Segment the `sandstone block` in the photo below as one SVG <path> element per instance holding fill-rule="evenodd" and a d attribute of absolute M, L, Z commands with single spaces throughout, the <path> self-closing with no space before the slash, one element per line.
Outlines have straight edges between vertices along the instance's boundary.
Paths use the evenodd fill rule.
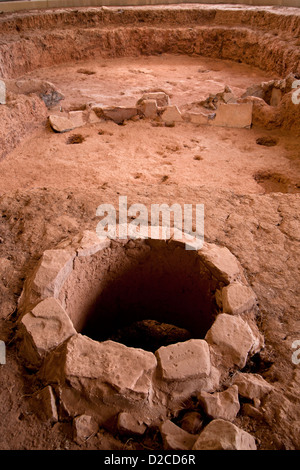
<path fill-rule="evenodd" d="M 75 127 L 80 127 L 84 125 L 85 125 L 85 114 L 84 112 L 79 110 L 80 111 L 71 111 L 68 113 L 68 117 L 74 126 Z"/>
<path fill-rule="evenodd" d="M 137 109 L 136 107 L 122 107 L 124 106 L 116 107 L 103 107 L 96 105 L 92 107 L 92 109 L 96 114 L 99 118 L 103 118 L 106 119 L 111 120 L 118 124 L 122 124 L 125 120 L 128 120 L 132 118 L 138 114 Z"/>
<path fill-rule="evenodd" d="M 88 231 L 84 231 L 83 234 L 80 244 L 79 248 L 77 250 L 77 254 L 79 257 L 83 257 L 90 256 L 110 246 L 111 242 L 109 238 L 103 239 L 105 240 L 100 240 L 96 233 L 97 232 Z"/>
<path fill-rule="evenodd" d="M 201 433 L 193 447 L 193 450 L 256 450 L 255 440 L 253 436 L 228 421 L 217 419 L 210 422 Z"/>
<path fill-rule="evenodd" d="M 248 311 L 254 307 L 256 302 L 256 298 L 254 293 L 251 288 L 246 286 L 239 283 L 232 283 L 222 289 L 222 300 L 223 312 L 228 313 L 235 315 L 241 314 Z"/>
<path fill-rule="evenodd" d="M 209 121 L 209 115 L 208 114 L 200 113 L 187 113 L 187 117 L 191 123 L 199 125 L 200 124 L 208 125 Z"/>
<path fill-rule="evenodd" d="M 62 133 L 69 131 L 75 128 L 76 127 L 71 120 L 66 117 L 57 115 L 50 115 L 48 119 L 49 119 L 49 122 L 52 129 L 57 132 Z"/>
<path fill-rule="evenodd" d="M 252 400 L 257 399 L 261 400 L 263 397 L 273 390 L 273 386 L 267 382 L 264 378 L 257 374 L 239 373 L 235 376 L 233 383 L 238 387 L 239 394 L 244 397 Z"/>
<path fill-rule="evenodd" d="M 173 421 L 168 420 L 163 423 L 160 427 L 160 432 L 163 440 L 164 450 L 191 450 L 197 439 L 197 436 L 189 433 L 182 429 L 172 422 Z"/>
<path fill-rule="evenodd" d="M 141 99 L 138 103 L 143 100 L 155 100 L 157 104 L 158 107 L 162 107 L 170 105 L 169 104 L 169 97 L 166 93 L 162 92 L 151 92 L 143 94 L 143 95 Z"/>
<path fill-rule="evenodd" d="M 237 259 L 235 257 L 226 247 L 222 247 L 212 244 L 204 243 L 202 248 L 198 252 L 201 257 L 202 257 L 205 264 L 215 277 L 219 280 L 228 284 L 229 283 L 241 277 L 241 269 Z"/>
<path fill-rule="evenodd" d="M 157 105 L 156 100 L 152 99 L 146 99 L 148 100 L 143 100 L 139 105 L 139 110 L 141 111 L 145 118 L 147 118 L 154 119 L 156 116 L 157 118 Z"/>
<path fill-rule="evenodd" d="M 241 128 L 250 127 L 252 123 L 252 108 L 253 106 L 251 102 L 247 103 L 230 103 L 226 104 L 221 102 L 216 112 L 216 115 L 214 119 L 209 121 L 212 126 L 216 126 L 237 128 Z"/>
<path fill-rule="evenodd" d="M 192 339 L 187 341 L 169 345 L 168 346 L 159 348 L 156 353 L 161 368 L 163 380 L 171 381 L 182 381 L 194 378 L 205 378 L 209 376 L 211 369 L 209 347 L 205 340 L 198 339 Z"/>
<path fill-rule="evenodd" d="M 41 302 L 30 312 L 23 316 L 21 323 L 21 331 L 23 335 L 23 352 L 27 359 L 34 364 L 44 357 L 48 353 L 76 333 L 76 331 L 70 319 L 58 301 L 54 298 L 50 297 Z"/>
<path fill-rule="evenodd" d="M 168 106 L 162 114 L 162 120 L 166 123 L 178 122 L 182 122 L 183 120 L 181 113 L 178 108 L 178 107 L 174 105 L 175 106 Z"/>
<path fill-rule="evenodd" d="M 53 297 L 58 298 L 60 290 L 73 268 L 73 262 L 75 255 L 66 250 L 60 249 L 56 250 L 47 250 L 44 252 L 35 275 L 32 284 L 32 288 L 42 299 L 48 297 Z"/>
<path fill-rule="evenodd" d="M 147 427 L 143 422 L 138 420 L 136 417 L 131 414 L 127 412 L 121 412 L 118 416 L 117 424 L 118 432 L 123 435 L 132 436 L 142 436 L 145 432 L 147 428 Z"/>
<path fill-rule="evenodd" d="M 238 316 L 231 316 L 233 315 L 223 313 L 218 315 L 215 321 L 210 329 L 207 333 L 205 338 L 208 343 L 213 345 L 217 345 L 222 360 L 227 363 L 228 366 L 235 365 L 241 368 L 245 366 L 248 356 L 248 354 L 251 350 L 255 342 L 255 339 L 250 328 L 247 323 Z"/>
<path fill-rule="evenodd" d="M 238 387 L 235 385 L 222 392 L 216 392 L 212 394 L 203 391 L 199 393 L 198 399 L 202 406 L 207 416 L 214 419 L 222 419 L 230 421 L 234 420 L 240 408 L 240 405 L 238 397 Z"/>
<path fill-rule="evenodd" d="M 115 400 L 119 397 L 124 407 L 124 400 L 142 400 L 148 398 L 152 382 L 152 376 L 157 364 L 154 354 L 140 349 L 130 348 L 118 343 L 112 341 L 98 342 L 81 335 L 76 335 L 67 342 L 65 347 L 64 360 L 61 365 L 61 371 L 63 376 L 68 380 L 72 387 L 78 388 L 92 398 L 101 396 L 108 400 Z M 59 374 L 59 370 L 55 372 Z"/>

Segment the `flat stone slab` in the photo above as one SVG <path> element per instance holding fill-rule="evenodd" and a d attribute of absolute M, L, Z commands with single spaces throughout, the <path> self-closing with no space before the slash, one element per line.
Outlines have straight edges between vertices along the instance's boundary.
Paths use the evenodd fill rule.
<path fill-rule="evenodd" d="M 228 421 L 217 419 L 212 421 L 206 426 L 193 446 L 193 450 L 256 450 L 256 444 L 253 436 Z"/>
<path fill-rule="evenodd" d="M 51 297 L 42 301 L 21 319 L 21 329 L 23 333 L 24 345 L 24 353 L 29 360 L 36 362 L 44 357 L 48 353 L 73 335 L 77 333 L 70 319 L 58 301 L 55 298 Z"/>
<path fill-rule="evenodd" d="M 222 289 L 222 300 L 223 312 L 232 314 L 236 315 L 241 314 L 251 309 L 255 306 L 256 302 L 256 297 L 252 289 L 247 286 L 243 285 L 239 283 L 232 283 Z"/>
<path fill-rule="evenodd" d="M 123 106 L 115 107 L 114 106 L 110 107 L 102 107 L 98 105 L 93 105 L 92 109 L 96 114 L 98 117 L 106 119 L 111 120 L 118 124 L 122 124 L 125 120 L 128 120 L 132 118 L 138 114 L 137 108 L 135 107 L 127 107 Z"/>
<path fill-rule="evenodd" d="M 82 239 L 81 239 L 79 248 L 77 250 L 77 256 L 80 257 L 85 257 L 90 256 L 110 246 L 111 242 L 112 241 L 108 238 L 102 240 L 97 236 L 96 232 L 88 231 L 84 231 L 83 234 Z"/>
<path fill-rule="evenodd" d="M 182 122 L 183 120 L 181 113 L 178 108 L 178 107 L 174 105 L 172 106 L 168 106 L 162 114 L 162 120 L 167 123 L 178 122 Z"/>
<path fill-rule="evenodd" d="M 205 338 L 208 343 L 213 345 L 217 345 L 222 358 L 226 361 L 241 368 L 245 366 L 249 353 L 255 343 L 255 339 L 250 328 L 247 323 L 238 316 L 234 316 L 224 313 L 218 315 L 215 321 L 210 329 L 207 333 Z"/>
<path fill-rule="evenodd" d="M 187 341 L 169 345 L 168 346 L 159 348 L 156 353 L 161 369 L 163 379 L 171 381 L 173 380 L 182 381 L 194 378 L 205 378 L 209 376 L 211 369 L 209 347 L 205 340 L 197 339 L 192 339 Z"/>
<path fill-rule="evenodd" d="M 66 117 L 62 116 L 55 115 L 50 115 L 49 118 L 48 117 L 51 128 L 56 132 L 62 133 L 67 132 L 75 128 L 76 127 L 72 121 Z"/>
<path fill-rule="evenodd" d="M 226 104 L 221 102 L 216 112 L 216 115 L 214 119 L 209 121 L 210 125 L 215 126 L 227 127 L 238 128 L 246 128 L 251 126 L 252 122 L 252 117 L 253 103 L 230 103 Z"/>

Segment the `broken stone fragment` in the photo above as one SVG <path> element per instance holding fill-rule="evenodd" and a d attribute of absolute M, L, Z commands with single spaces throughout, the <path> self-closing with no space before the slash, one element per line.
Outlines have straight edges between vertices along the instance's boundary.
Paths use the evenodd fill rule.
<path fill-rule="evenodd" d="M 182 115 L 177 106 L 173 105 L 175 106 L 167 106 L 165 110 L 163 112 L 161 116 L 163 121 L 166 123 L 181 122 L 183 121 Z"/>
<path fill-rule="evenodd" d="M 252 400 L 257 399 L 261 400 L 263 397 L 273 390 L 273 386 L 266 381 L 265 379 L 258 374 L 242 373 L 238 373 L 235 377 L 233 382 L 238 388 L 239 393 L 241 396 Z"/>
<path fill-rule="evenodd" d="M 31 400 L 32 407 L 39 418 L 44 421 L 49 421 L 52 423 L 58 422 L 58 416 L 57 409 L 55 401 L 55 397 L 51 386 L 48 385 L 40 391 L 34 394 Z"/>
<path fill-rule="evenodd" d="M 205 378 L 209 376 L 211 369 L 209 347 L 205 340 L 198 339 L 191 339 L 191 340 L 159 348 L 156 353 L 161 369 L 163 379 L 169 381 L 183 381 L 192 378 Z"/>
<path fill-rule="evenodd" d="M 245 366 L 248 356 L 248 354 L 252 349 L 255 343 L 255 339 L 250 328 L 247 323 L 238 316 L 234 316 L 224 313 L 218 315 L 212 326 L 207 333 L 205 339 L 211 345 L 217 345 L 216 351 L 218 351 L 219 357 L 220 360 L 229 367 L 235 365 L 241 368 Z"/>
<path fill-rule="evenodd" d="M 231 283 L 230 285 L 226 286 L 222 289 L 222 304 L 224 313 L 229 313 L 235 315 L 241 314 L 248 311 L 254 307 L 256 303 L 256 298 L 254 293 L 251 288 L 246 286 L 239 283 Z"/>
<path fill-rule="evenodd" d="M 146 100 L 155 100 L 158 107 L 164 107 L 169 105 L 169 96 L 164 92 L 151 92 L 143 94 L 142 98 L 138 101 L 138 104 L 143 101 Z"/>
<path fill-rule="evenodd" d="M 192 450 L 256 450 L 255 438 L 248 433 L 234 425 L 233 423 L 221 419 L 217 419 L 210 422 L 201 433 L 194 445 Z"/>
<path fill-rule="evenodd" d="M 48 119 L 51 127 L 55 132 L 62 133 L 67 132 L 75 128 L 76 127 L 71 120 L 66 117 L 57 115 L 50 115 Z"/>
<path fill-rule="evenodd" d="M 83 111 L 71 111 L 68 113 L 68 117 L 69 119 L 73 124 L 75 128 L 78 127 L 85 125 L 85 114 L 87 114 Z"/>
<path fill-rule="evenodd" d="M 79 247 L 77 250 L 77 255 L 80 257 L 85 257 L 90 256 L 110 246 L 111 242 L 112 241 L 108 238 L 107 238 L 103 240 L 99 239 L 99 238 L 95 232 L 89 231 L 84 231 L 83 234 Z"/>
<path fill-rule="evenodd" d="M 76 443 L 80 445 L 84 443 L 91 437 L 97 433 L 99 427 L 97 423 L 92 416 L 87 415 L 83 414 L 83 415 L 78 416 L 73 419 L 73 438 Z"/>
<path fill-rule="evenodd" d="M 204 410 L 207 416 L 214 419 L 222 419 L 230 421 L 233 421 L 240 409 L 240 405 L 238 397 L 238 387 L 235 385 L 222 392 L 216 392 L 211 394 L 203 391 L 198 395 L 198 399 Z"/>
<path fill-rule="evenodd" d="M 187 432 L 172 422 L 172 421 L 168 420 L 163 423 L 160 427 L 160 431 L 163 443 L 164 450 L 191 450 L 193 447 L 198 437 L 194 435 Z"/>
<path fill-rule="evenodd" d="M 32 282 L 32 290 L 42 299 L 49 297 L 53 297 L 58 298 L 61 288 L 71 272 L 73 268 L 73 262 L 76 255 L 66 250 L 58 249 L 56 250 L 46 250 L 43 254 Z"/>
<path fill-rule="evenodd" d="M 234 128 L 242 128 L 251 127 L 252 121 L 252 116 L 253 104 L 250 102 L 246 103 L 230 103 L 226 104 L 221 102 L 216 112 L 216 115 L 214 119 L 209 121 L 209 124 L 213 126 L 229 127 Z"/>
<path fill-rule="evenodd" d="M 118 416 L 117 423 L 117 427 L 118 431 L 121 435 L 132 436 L 142 436 L 145 432 L 147 428 L 147 426 L 143 422 L 138 420 L 136 417 L 131 414 L 127 412 L 121 412 Z"/>
<path fill-rule="evenodd" d="M 186 113 L 186 116 L 187 118 L 191 123 L 201 125 L 201 124 L 208 125 L 209 116 L 208 114 L 200 113 Z"/>
<path fill-rule="evenodd" d="M 123 106 L 117 107 L 104 107 L 97 105 L 93 105 L 92 109 L 96 114 L 100 118 L 102 118 L 114 121 L 117 124 L 122 124 L 125 120 L 129 120 L 138 114 L 137 107 L 127 107 Z"/>
<path fill-rule="evenodd" d="M 146 99 L 148 100 L 142 100 L 140 104 L 139 103 L 138 108 L 145 118 L 148 118 L 153 119 L 157 117 L 157 110 L 158 112 L 156 100 L 150 99 Z"/>
<path fill-rule="evenodd" d="M 22 353 L 28 360 L 33 365 L 40 362 L 49 352 L 76 333 L 76 331 L 70 319 L 58 301 L 54 298 L 50 297 L 41 302 L 30 312 L 23 316 L 20 325 L 20 332 L 23 337 L 22 346 Z"/>
<path fill-rule="evenodd" d="M 119 412 L 124 410 L 125 403 L 146 400 L 149 406 L 149 396 L 152 385 L 152 377 L 157 365 L 155 355 L 141 349 L 129 348 L 121 344 L 111 341 L 98 342 L 77 333 L 62 345 L 61 358 L 58 366 L 55 354 L 48 361 L 45 370 L 45 377 L 56 382 L 67 381 L 73 389 L 90 397 L 91 401 L 95 399 L 99 406 L 100 397 L 107 403 L 113 402 L 116 409 L 120 407 Z"/>
<path fill-rule="evenodd" d="M 6 104 L 6 86 L 4 81 L 0 80 L 0 104 Z"/>
<path fill-rule="evenodd" d="M 228 284 L 233 281 L 241 278 L 242 274 L 241 267 L 237 259 L 226 247 L 222 247 L 212 244 L 208 244 L 204 242 L 203 246 L 198 252 L 198 253 L 207 267 L 217 279 Z"/>

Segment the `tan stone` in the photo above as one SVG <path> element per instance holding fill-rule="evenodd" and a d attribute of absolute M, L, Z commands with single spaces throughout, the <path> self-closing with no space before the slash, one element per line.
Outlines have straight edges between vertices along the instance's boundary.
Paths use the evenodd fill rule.
<path fill-rule="evenodd" d="M 227 127 L 240 128 L 250 127 L 252 123 L 252 108 L 253 106 L 251 102 L 247 103 L 230 103 L 226 104 L 221 102 L 216 112 L 216 115 L 214 119 L 209 121 L 210 125 L 215 126 Z"/>
<path fill-rule="evenodd" d="M 48 119 L 49 119 L 50 126 L 51 126 L 53 130 L 57 132 L 62 133 L 69 131 L 75 128 L 76 127 L 71 120 L 66 117 L 62 116 L 54 115 L 50 115 Z"/>
<path fill-rule="evenodd" d="M 223 313 L 218 315 L 212 326 L 207 333 L 205 338 L 208 343 L 213 345 L 217 345 L 220 357 L 228 366 L 235 365 L 241 368 L 245 366 L 248 356 L 248 354 L 251 350 L 255 342 L 255 339 L 250 328 L 247 323 L 238 316 L 231 316 L 233 315 Z"/>
<path fill-rule="evenodd" d="M 162 120 L 167 123 L 178 122 L 182 122 L 183 120 L 182 116 L 177 106 L 173 105 L 175 106 L 170 106 L 166 107 L 166 108 L 162 114 Z"/>
<path fill-rule="evenodd" d="M 183 381 L 192 378 L 200 378 L 209 376 L 211 369 L 209 347 L 205 340 L 197 339 L 192 339 L 184 342 L 172 344 L 158 349 L 156 353 L 161 369 L 163 379 L 171 381 Z"/>
<path fill-rule="evenodd" d="M 241 314 L 248 311 L 255 306 L 256 301 L 256 297 L 252 289 L 246 286 L 239 283 L 232 283 L 222 289 L 222 300 L 223 312 L 232 314 L 236 315 Z"/>
<path fill-rule="evenodd" d="M 221 282 L 229 283 L 240 278 L 242 274 L 240 265 L 238 261 L 234 255 L 225 247 L 221 247 L 213 244 L 204 243 L 202 247 L 198 252 L 200 256 L 203 260 L 206 266 L 218 280 L 223 281 Z"/>
<path fill-rule="evenodd" d="M 136 417 L 131 414 L 127 412 L 122 412 L 118 414 L 117 425 L 118 431 L 121 435 L 134 436 L 142 436 L 145 432 L 147 428 L 147 426 L 143 422 L 138 420 Z"/>
<path fill-rule="evenodd" d="M 84 125 L 85 125 L 85 113 L 82 111 L 70 111 L 68 115 L 70 121 L 73 123 L 74 127 L 80 127 Z"/>
<path fill-rule="evenodd" d="M 193 450 L 256 450 L 255 440 L 253 436 L 228 421 L 217 419 L 210 422 L 201 433 L 193 447 Z"/>
<path fill-rule="evenodd" d="M 169 97 L 166 93 L 162 92 L 151 92 L 143 94 L 143 95 L 141 99 L 138 103 L 143 100 L 155 100 L 157 104 L 158 107 L 162 107 L 170 105 L 169 104 Z"/>
<path fill-rule="evenodd" d="M 149 398 L 150 390 L 152 386 L 152 376 L 157 366 L 157 362 L 154 354 L 140 349 L 131 348 L 127 347 L 122 344 L 111 341 L 99 342 L 93 340 L 85 336 L 79 334 L 72 337 L 64 346 L 64 350 L 61 355 L 62 361 L 56 366 L 56 370 L 51 369 L 51 363 L 49 369 L 50 373 L 54 375 L 59 382 L 64 376 L 73 388 L 78 389 L 83 392 L 92 399 L 96 396 L 98 402 L 101 396 L 108 400 L 115 400 L 119 397 L 123 402 L 129 399 L 134 401 Z"/>
<path fill-rule="evenodd" d="M 264 378 L 257 374 L 243 373 L 238 373 L 235 377 L 233 382 L 238 388 L 239 394 L 244 397 L 252 400 L 257 399 L 261 400 L 263 397 L 273 390 L 273 386 L 267 382 Z"/>
<path fill-rule="evenodd" d="M 139 110 L 141 111 L 145 118 L 147 118 L 154 119 L 156 116 L 157 118 L 157 104 L 156 100 L 152 99 L 146 99 L 148 100 L 143 100 L 139 105 Z"/>
<path fill-rule="evenodd" d="M 76 255 L 64 249 L 58 249 L 56 250 L 47 250 L 44 252 L 33 280 L 32 285 L 32 289 L 43 299 L 47 297 L 53 297 L 58 298 L 60 290 L 73 268 L 73 261 Z"/>
<path fill-rule="evenodd" d="M 122 124 L 125 120 L 128 120 L 132 118 L 138 114 L 137 109 L 136 107 L 127 107 L 123 106 L 117 107 L 103 107 L 98 105 L 94 105 L 91 109 L 95 112 L 98 117 L 106 119 L 111 120 L 118 124 Z"/>
<path fill-rule="evenodd" d="M 73 437 L 74 441 L 80 444 L 84 443 L 91 437 L 97 433 L 99 427 L 97 423 L 92 416 L 84 415 L 86 414 L 75 417 L 73 420 Z"/>
<path fill-rule="evenodd" d="M 88 231 L 84 231 L 83 234 L 82 239 L 81 239 L 79 248 L 77 250 L 77 254 L 79 257 L 83 257 L 90 256 L 110 246 L 111 242 L 112 241 L 108 238 L 102 240 L 97 236 L 96 232 Z"/>
<path fill-rule="evenodd" d="M 96 114 L 93 110 L 90 110 L 88 114 L 88 122 L 92 124 L 94 124 L 100 122 L 101 120 Z"/>
<path fill-rule="evenodd" d="M 233 421 L 240 409 L 240 405 L 238 397 L 238 387 L 235 385 L 222 392 L 216 392 L 212 394 L 203 391 L 198 395 L 198 399 L 202 406 L 207 416 L 214 419 L 222 419 L 230 421 Z"/>
<path fill-rule="evenodd" d="M 167 419 L 160 427 L 160 431 L 162 438 L 163 442 L 164 450 L 191 450 L 197 439 L 197 436 L 189 433 L 179 427 L 171 421 Z"/>
<path fill-rule="evenodd" d="M 76 331 L 70 319 L 58 301 L 54 298 L 50 297 L 42 301 L 30 312 L 23 316 L 21 323 L 21 331 L 23 335 L 23 353 L 28 360 L 33 364 L 45 357 L 45 355 L 76 333 Z"/>

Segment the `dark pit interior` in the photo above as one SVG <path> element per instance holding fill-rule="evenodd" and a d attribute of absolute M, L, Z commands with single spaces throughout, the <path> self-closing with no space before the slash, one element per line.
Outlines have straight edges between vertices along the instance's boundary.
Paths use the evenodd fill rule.
<path fill-rule="evenodd" d="M 95 255 L 84 261 L 80 259 L 72 279 L 68 280 L 67 310 L 78 332 L 98 341 L 113 340 L 129 346 L 154 351 L 163 346 L 192 338 L 203 338 L 214 321 L 217 308 L 215 300 L 215 291 L 219 286 L 196 252 L 186 250 L 182 247 L 170 246 L 164 242 L 159 242 L 157 246 L 151 246 L 145 242 L 133 248 L 121 247 L 116 243 L 110 254 L 110 261 L 102 254 L 102 265 L 99 256 Z"/>

